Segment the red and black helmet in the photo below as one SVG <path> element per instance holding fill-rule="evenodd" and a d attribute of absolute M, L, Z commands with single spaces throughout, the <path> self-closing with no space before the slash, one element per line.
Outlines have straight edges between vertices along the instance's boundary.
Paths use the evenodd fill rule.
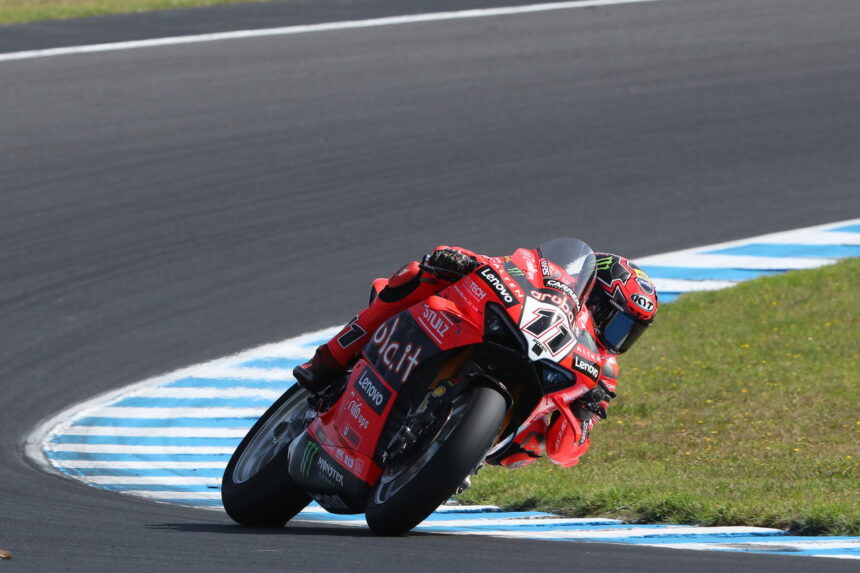
<path fill-rule="evenodd" d="M 651 280 L 646 273 L 628 259 L 610 253 L 595 253 L 596 261 L 596 283 L 586 302 L 594 321 L 596 334 L 601 344 L 609 351 L 618 354 L 625 352 L 631 347 L 652 322 L 658 308 L 657 292 Z"/>

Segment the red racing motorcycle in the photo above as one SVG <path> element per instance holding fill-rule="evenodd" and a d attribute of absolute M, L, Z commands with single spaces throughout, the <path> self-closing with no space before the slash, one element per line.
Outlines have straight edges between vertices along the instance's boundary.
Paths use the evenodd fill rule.
<path fill-rule="evenodd" d="M 433 296 L 390 318 L 376 330 L 342 383 L 318 398 L 296 385 L 287 390 L 253 426 L 233 454 L 222 479 L 222 503 L 231 518 L 244 526 L 281 527 L 313 500 L 329 512 L 340 514 L 365 514 L 369 528 L 380 535 L 398 535 L 412 529 L 455 493 L 460 485 L 486 461 L 504 449 L 521 426 L 557 410 L 573 428 L 580 424 L 567 405 L 595 387 L 598 379 L 597 355 L 577 324 L 580 309 L 594 282 L 595 258 L 590 247 L 577 239 L 554 239 L 533 250 L 519 249 L 514 255 L 491 260 Z"/>

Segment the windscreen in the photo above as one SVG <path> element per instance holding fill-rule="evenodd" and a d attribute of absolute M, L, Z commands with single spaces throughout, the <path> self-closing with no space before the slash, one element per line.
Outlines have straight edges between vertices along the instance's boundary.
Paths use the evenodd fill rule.
<path fill-rule="evenodd" d="M 574 238 L 558 238 L 543 243 L 537 249 L 541 257 L 553 263 L 548 270 L 544 269 L 545 280 L 558 280 L 571 289 L 576 296 L 575 299 L 578 303 L 583 300 L 592 287 L 595 277 L 595 257 L 593 251 L 586 243 Z"/>

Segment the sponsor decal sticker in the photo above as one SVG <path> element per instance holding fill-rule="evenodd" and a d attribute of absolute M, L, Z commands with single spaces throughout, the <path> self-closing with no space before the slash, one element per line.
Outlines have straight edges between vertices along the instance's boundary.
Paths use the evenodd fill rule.
<path fill-rule="evenodd" d="M 361 429 L 367 429 L 369 425 L 369 420 L 362 414 L 362 409 L 364 402 L 356 399 L 352 399 L 346 404 L 345 408 L 356 421 Z M 350 394 L 354 396 L 353 392 Z"/>
<path fill-rule="evenodd" d="M 420 362 L 419 358 L 423 351 L 423 347 L 408 341 L 404 347 L 401 342 L 392 339 L 400 320 L 399 316 L 391 322 L 384 324 L 374 334 L 372 341 L 378 350 L 378 355 L 382 363 L 389 371 L 400 375 L 400 383 L 405 382 L 409 377 L 414 369 Z"/>
<path fill-rule="evenodd" d="M 573 365 L 576 370 L 585 374 L 594 380 L 597 380 L 599 376 L 599 371 L 596 365 L 592 362 L 588 361 L 577 355 L 574 355 L 574 363 Z"/>
<path fill-rule="evenodd" d="M 608 270 L 612 265 L 614 259 L 610 256 L 606 256 L 595 259 L 596 266 L 597 271 Z"/>
<path fill-rule="evenodd" d="M 361 396 L 374 412 L 381 415 L 384 410 L 391 395 L 391 391 L 389 390 L 371 374 L 369 368 L 365 368 L 362 372 L 355 386 Z"/>
<path fill-rule="evenodd" d="M 544 277 L 551 277 L 552 275 L 548 262 L 544 259 L 541 259 L 540 262 L 542 273 Z"/>
<path fill-rule="evenodd" d="M 339 471 L 322 456 L 317 456 L 317 468 L 322 478 L 330 483 L 333 482 L 342 487 L 344 483 L 344 475 Z"/>
<path fill-rule="evenodd" d="M 653 311 L 654 307 L 654 302 L 647 297 L 638 293 L 635 293 L 630 297 L 632 301 L 638 306 L 647 312 Z"/>
<path fill-rule="evenodd" d="M 476 283 L 471 279 L 469 279 L 469 283 L 466 287 L 467 291 L 472 295 L 479 301 L 483 301 L 486 296 L 486 292 Z"/>
<path fill-rule="evenodd" d="M 519 303 L 511 291 L 499 275 L 489 267 L 484 267 L 478 272 L 478 276 L 495 292 L 506 308 L 509 308 Z"/>
<path fill-rule="evenodd" d="M 568 285 L 558 280 L 550 279 L 545 282 L 546 286 L 560 291 L 564 293 L 569 297 L 575 301 L 578 301 L 578 298 L 574 290 Z"/>
<path fill-rule="evenodd" d="M 453 325 L 453 321 L 444 313 L 433 309 L 426 305 L 422 314 L 417 320 L 425 329 L 431 337 L 441 344 L 447 333 Z"/>
<path fill-rule="evenodd" d="M 308 439 L 304 449 L 300 465 L 300 469 L 301 475 L 307 478 L 313 465 L 314 458 L 317 458 L 320 450 L 320 446 L 315 441 Z"/>

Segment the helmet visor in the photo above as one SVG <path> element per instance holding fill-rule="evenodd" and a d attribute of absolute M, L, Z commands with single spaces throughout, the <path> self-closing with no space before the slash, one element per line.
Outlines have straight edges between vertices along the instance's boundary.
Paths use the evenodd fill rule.
<path fill-rule="evenodd" d="M 622 353 L 627 351 L 638 339 L 647 328 L 649 324 L 636 319 L 622 310 L 618 309 L 605 325 L 602 330 L 600 338 L 604 345 L 611 351 L 617 353 Z"/>

